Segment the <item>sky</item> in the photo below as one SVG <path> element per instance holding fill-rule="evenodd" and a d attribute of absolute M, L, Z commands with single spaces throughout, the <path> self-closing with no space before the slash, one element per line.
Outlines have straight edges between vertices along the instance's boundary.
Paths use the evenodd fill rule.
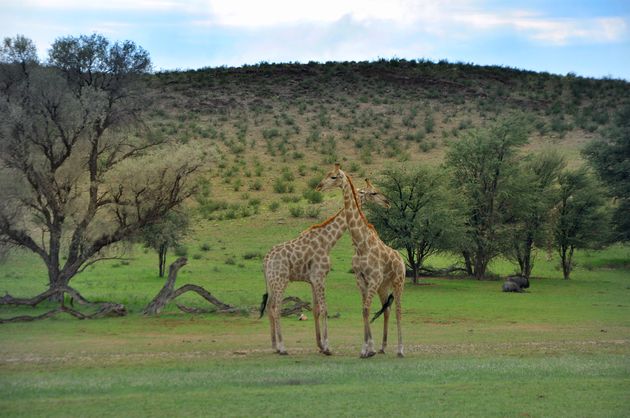
<path fill-rule="evenodd" d="M 467 0 L 114 0 L 0 0 L 0 36 L 4 38 L 22 34 L 34 41 L 43 60 L 53 41 L 61 36 L 100 33 L 112 40 L 132 40 L 150 52 L 155 71 L 239 65 L 264 62 L 354 61 L 398 58 L 440 60 L 488 65 L 496 65 L 561 74 L 574 73 L 582 76 L 630 79 L 630 0 L 531 0 L 525 1 Z"/>

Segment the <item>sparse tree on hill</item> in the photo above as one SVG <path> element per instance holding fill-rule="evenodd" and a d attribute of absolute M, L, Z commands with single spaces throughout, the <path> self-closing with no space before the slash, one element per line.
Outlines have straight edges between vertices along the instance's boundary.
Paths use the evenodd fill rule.
<path fill-rule="evenodd" d="M 198 165 L 190 153 L 178 149 L 160 153 L 164 140 L 151 140 L 142 124 L 141 114 L 147 104 L 141 77 L 150 70 L 150 60 L 147 52 L 132 42 L 112 43 L 102 36 L 96 35 L 58 38 L 52 46 L 46 66 L 38 63 L 32 42 L 20 36 L 5 41 L 0 58 L 0 242 L 32 251 L 43 260 L 48 270 L 49 290 L 67 286 L 73 277 L 94 262 L 110 257 L 107 251 L 112 245 L 136 234 L 139 229 L 159 220 L 191 194 L 189 179 Z M 62 294 L 54 294 L 55 300 L 61 300 Z"/>
<path fill-rule="evenodd" d="M 514 156 L 516 148 L 527 142 L 527 133 L 524 123 L 518 118 L 512 117 L 501 121 L 486 129 L 477 129 L 469 131 L 463 139 L 452 144 L 446 155 L 446 165 L 452 172 L 453 191 L 466 207 L 467 236 L 462 242 L 462 251 L 468 273 L 480 279 L 485 275 L 488 263 L 504 249 L 506 237 L 505 228 L 505 211 L 509 197 L 513 190 L 516 161 Z"/>
<path fill-rule="evenodd" d="M 610 217 L 605 205 L 605 201 L 601 187 L 583 169 L 575 171 L 566 171 L 559 176 L 559 182 L 560 188 L 558 196 L 558 201 L 554 209 L 554 227 L 553 234 L 555 247 L 559 253 L 564 279 L 569 279 L 573 266 L 573 256 L 575 249 L 581 249 L 598 248 L 605 244 L 609 235 Z"/>

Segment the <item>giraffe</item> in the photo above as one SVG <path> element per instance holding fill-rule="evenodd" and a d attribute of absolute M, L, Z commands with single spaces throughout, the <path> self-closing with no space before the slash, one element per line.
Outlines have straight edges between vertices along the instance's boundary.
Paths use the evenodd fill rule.
<path fill-rule="evenodd" d="M 338 187 L 342 189 L 347 226 L 350 233 L 355 251 L 352 261 L 352 266 L 362 297 L 362 313 L 364 325 L 364 340 L 360 357 L 367 358 L 375 354 L 369 319 L 369 311 L 373 297 L 377 292 L 382 303 L 382 309 L 373 317 L 372 322 L 379 314 L 384 313 L 384 326 L 382 346 L 380 352 L 384 354 L 387 344 L 387 336 L 390 305 L 394 300 L 396 304 L 396 317 L 398 336 L 398 348 L 397 353 L 399 357 L 404 357 L 401 329 L 401 300 L 405 278 L 405 267 L 403 259 L 399 253 L 382 242 L 374 228 L 367 222 L 357 198 L 357 193 L 350 177 L 343 172 L 339 164 L 335 164 L 334 169 L 317 185 L 316 190 L 323 191 Z M 388 296 L 389 288 L 393 288 L 393 293 Z"/>
<path fill-rule="evenodd" d="M 313 313 L 317 346 L 322 354 L 332 355 L 328 344 L 327 321 L 327 307 L 325 297 L 325 279 L 330 269 L 330 251 L 346 230 L 346 217 L 342 209 L 329 219 L 304 231 L 295 239 L 276 245 L 268 252 L 263 261 L 263 268 L 267 289 L 261 305 L 261 318 L 268 304 L 268 314 L 271 330 L 272 349 L 283 356 L 287 354 L 283 341 L 280 326 L 280 317 L 279 312 L 283 293 L 290 281 L 302 281 L 310 283 L 313 296 Z M 359 197 L 361 202 L 373 202 L 382 206 L 389 206 L 389 202 L 375 187 L 368 183 L 367 188 L 359 190 Z"/>

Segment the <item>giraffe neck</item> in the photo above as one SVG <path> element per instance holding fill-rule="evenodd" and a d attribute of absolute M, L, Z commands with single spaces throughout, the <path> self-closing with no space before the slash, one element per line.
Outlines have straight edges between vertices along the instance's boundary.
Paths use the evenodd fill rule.
<path fill-rule="evenodd" d="M 340 211 L 328 220 L 321 224 L 311 227 L 309 231 L 313 231 L 321 237 L 323 238 L 324 249 L 328 252 L 337 242 L 342 236 L 346 229 L 346 218 L 344 209 Z"/>
<path fill-rule="evenodd" d="M 359 199 L 353 186 L 351 178 L 344 173 L 344 179 L 342 188 L 344 199 L 344 211 L 346 215 L 346 219 L 347 227 L 352 238 L 353 244 L 356 248 L 366 245 L 365 238 L 369 232 L 369 227 L 360 207 Z"/>

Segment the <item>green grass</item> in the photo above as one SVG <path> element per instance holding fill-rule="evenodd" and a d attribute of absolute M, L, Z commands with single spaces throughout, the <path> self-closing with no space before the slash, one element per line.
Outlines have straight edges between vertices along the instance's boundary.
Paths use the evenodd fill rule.
<path fill-rule="evenodd" d="M 389 354 L 363 361 L 358 358 L 362 335 L 359 294 L 348 266 L 353 249 L 346 235 L 332 252 L 333 268 L 327 280 L 328 311 L 341 317 L 328 320 L 332 358 L 316 353 L 312 320 L 282 319 L 283 332 L 290 357 L 271 354 L 267 319 L 258 320 L 256 315 L 183 314 L 171 305 L 160 317 L 144 318 L 139 313 L 161 287 L 164 280 L 157 277 L 157 256 L 134 247 L 127 266 L 114 261 L 97 265 L 76 278 L 72 284 L 89 299 L 124 302 L 130 310 L 128 317 L 83 321 L 64 316 L 33 323 L 0 325 L 0 410 L 7 416 L 378 416 L 626 416 L 630 410 L 630 294 L 629 247 L 616 246 L 601 252 L 577 253 L 573 280 L 563 281 L 555 258 L 548 262 L 543 254 L 538 254 L 531 289 L 525 294 L 500 293 L 501 282 L 442 278 L 424 279 L 422 285 L 405 287 L 403 325 L 406 359 L 395 358 L 395 326 L 391 323 Z M 190 253 L 201 254 L 182 269 L 177 283 L 193 282 L 204 286 L 221 300 L 243 307 L 256 307 L 265 289 L 260 259 L 250 254 L 265 254 L 272 245 L 297 235 L 310 221 L 264 215 L 243 219 L 200 224 L 187 244 Z M 0 290 L 23 297 L 45 289 L 45 270 L 33 256 L 16 254 L 0 269 Z M 285 293 L 310 299 L 309 286 L 293 282 Z M 506 276 L 515 268 L 503 259 L 491 265 L 492 271 Z M 1 307 L 0 315 L 31 314 L 45 310 Z M 203 307 L 207 304 L 194 295 L 183 298 L 188 305 Z M 372 325 L 376 343 L 380 345 L 382 319 Z M 429 263 L 446 266 L 454 259 L 436 256 Z M 236 263 L 224 264 L 228 256 Z M 197 250 L 204 244 L 211 249 Z"/>
<path fill-rule="evenodd" d="M 327 287 L 328 312 L 341 315 L 328 323 L 333 358 L 316 354 L 312 321 L 282 320 L 288 358 L 271 354 L 268 322 L 254 315 L 184 314 L 171 304 L 159 317 L 145 318 L 139 313 L 165 283 L 157 275 L 157 255 L 136 246 L 128 252 L 129 263 L 114 261 L 94 265 L 71 282 L 89 300 L 123 302 L 130 311 L 128 317 L 81 321 L 65 316 L 39 322 L 0 325 L 0 410 L 3 416 L 300 416 L 629 416 L 630 410 L 630 247 L 616 246 L 601 252 L 576 253 L 577 267 L 570 281 L 562 281 L 557 259 L 538 253 L 531 290 L 523 294 L 501 294 L 501 282 L 438 278 L 425 279 L 422 286 L 406 286 L 403 305 L 403 324 L 406 358 L 398 360 L 390 343 L 389 354 L 366 360 L 357 359 L 362 339 L 360 299 L 350 267 L 352 247 L 347 235 L 335 246 Z M 505 68 L 394 60 L 369 63 L 285 64 L 161 73 L 148 77 L 156 103 L 146 122 L 158 135 L 194 144 L 204 158 L 199 216 L 185 245 L 190 263 L 180 271 L 177 284 L 196 283 L 210 290 L 218 299 L 244 308 L 257 307 L 265 290 L 260 258 L 275 244 L 290 239 L 316 220 L 291 217 L 290 208 L 320 209 L 322 220 L 339 209 L 339 196 L 324 195 L 322 203 L 309 204 L 303 190 L 312 189 L 332 163 L 338 160 L 355 178 L 376 178 L 387 164 L 440 164 L 448 143 L 458 140 L 459 131 L 484 125 L 509 112 L 522 111 L 536 129 L 522 153 L 558 148 L 572 167 L 582 165 L 580 148 L 610 126 L 609 118 L 585 119 L 596 131 L 580 129 L 574 116 L 596 108 L 605 116 L 628 102 L 630 83 L 618 80 L 595 80 L 539 74 Z M 0 293 L 30 297 L 46 289 L 46 273 L 41 262 L 30 254 L 17 253 L 0 266 Z M 44 312 L 50 305 L 30 309 L 0 307 L 0 317 Z M 285 293 L 310 300 L 310 288 L 302 283 L 292 283 Z M 499 259 L 490 266 L 493 273 L 507 276 L 515 266 Z M 562 133 L 550 130 L 551 122 L 559 114 L 571 125 Z M 450 266 L 454 258 L 442 255 L 428 260 L 434 266 Z M 180 300 L 190 306 L 207 307 L 196 295 L 186 295 Z M 282 180 L 295 191 L 278 195 L 272 186 Z M 372 326 L 378 345 L 381 333 L 381 319 Z M 389 341 L 397 338 L 392 323 Z"/>
<path fill-rule="evenodd" d="M 36 373 L 3 373 L 3 381 L 12 381 L 3 385 L 3 411 L 10 415 L 20 416 L 49 415 L 55 411 L 66 412 L 79 411 L 82 416 L 124 416 L 129 415 L 140 416 L 481 416 L 592 416 L 590 410 L 601 416 L 623 416 L 627 411 L 628 361 L 619 355 L 589 356 L 571 356 L 556 357 L 500 358 L 427 358 L 395 360 L 383 358 L 370 360 L 311 357 L 238 359 L 194 359 L 193 364 L 171 361 L 137 365 L 117 365 L 106 368 L 58 368 Z"/>

